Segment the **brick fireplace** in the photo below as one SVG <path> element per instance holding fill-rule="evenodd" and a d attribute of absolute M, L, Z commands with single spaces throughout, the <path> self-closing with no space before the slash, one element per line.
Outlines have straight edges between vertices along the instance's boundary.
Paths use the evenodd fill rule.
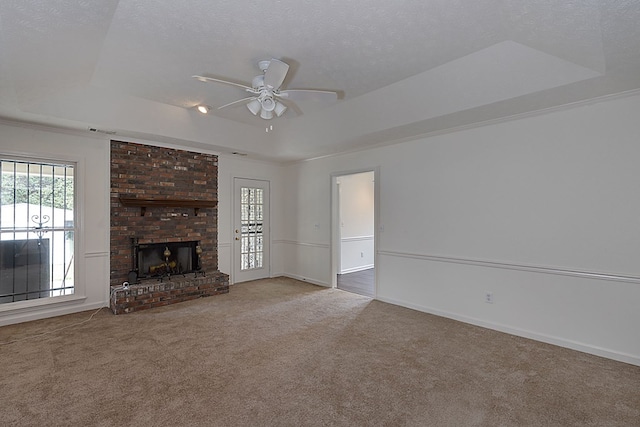
<path fill-rule="evenodd" d="M 120 141 L 111 141 L 111 257 L 110 282 L 112 287 L 111 310 L 117 314 L 141 310 L 196 298 L 229 292 L 228 276 L 218 270 L 217 253 L 217 184 L 218 156 Z M 160 253 L 150 252 L 153 258 L 141 267 L 139 256 L 145 253 L 140 250 L 158 246 Z M 123 282 L 130 282 L 128 289 L 121 289 Z M 171 254 L 165 258 L 164 247 Z"/>

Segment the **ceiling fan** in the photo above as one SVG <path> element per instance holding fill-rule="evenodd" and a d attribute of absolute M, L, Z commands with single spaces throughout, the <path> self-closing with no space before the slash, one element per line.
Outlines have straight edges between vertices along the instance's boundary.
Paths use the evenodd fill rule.
<path fill-rule="evenodd" d="M 289 69 L 289 65 L 277 59 L 259 61 L 258 66 L 263 73 L 252 80 L 251 86 L 241 84 L 225 80 L 196 75 L 192 77 L 203 82 L 216 82 L 240 87 L 251 94 L 251 96 L 217 107 L 220 109 L 244 103 L 252 114 L 266 120 L 270 120 L 275 116 L 280 117 L 288 108 L 285 102 L 312 101 L 331 102 L 337 100 L 337 93 L 332 91 L 297 89 L 282 90 L 282 86 Z"/>

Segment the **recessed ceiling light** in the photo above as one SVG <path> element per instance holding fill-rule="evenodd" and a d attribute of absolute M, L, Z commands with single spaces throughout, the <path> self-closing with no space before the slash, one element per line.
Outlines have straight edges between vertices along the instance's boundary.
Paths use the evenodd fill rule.
<path fill-rule="evenodd" d="M 203 114 L 207 114 L 209 111 L 210 109 L 211 108 L 205 105 L 198 105 L 197 108 L 197 110 Z"/>

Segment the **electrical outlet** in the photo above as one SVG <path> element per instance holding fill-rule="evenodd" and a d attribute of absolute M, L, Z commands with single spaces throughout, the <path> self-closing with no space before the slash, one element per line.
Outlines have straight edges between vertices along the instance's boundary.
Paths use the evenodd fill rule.
<path fill-rule="evenodd" d="M 491 304 L 495 303 L 494 302 L 493 292 L 485 292 L 485 302 Z"/>

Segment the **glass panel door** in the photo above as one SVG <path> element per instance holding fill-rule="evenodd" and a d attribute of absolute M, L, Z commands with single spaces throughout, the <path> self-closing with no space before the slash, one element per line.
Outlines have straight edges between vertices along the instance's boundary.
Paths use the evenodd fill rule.
<path fill-rule="evenodd" d="M 269 183 L 265 181 L 236 178 L 234 182 L 235 190 L 235 225 L 233 234 L 234 238 L 234 274 L 233 283 L 238 282 L 257 279 L 258 278 L 269 277 L 269 269 L 268 234 L 269 230 L 268 219 L 268 195 Z"/>

